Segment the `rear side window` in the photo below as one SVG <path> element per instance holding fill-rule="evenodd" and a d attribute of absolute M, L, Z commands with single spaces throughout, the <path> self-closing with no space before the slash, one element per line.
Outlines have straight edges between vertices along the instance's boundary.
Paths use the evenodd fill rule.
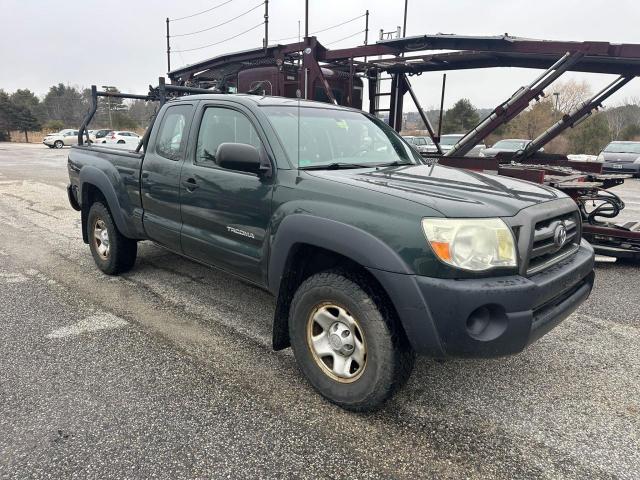
<path fill-rule="evenodd" d="M 195 164 L 206 166 L 213 166 L 217 163 L 215 156 L 219 145 L 222 143 L 241 143 L 251 145 L 259 149 L 261 146 L 261 142 L 255 129 L 248 118 L 243 114 L 237 111 L 226 108 L 210 107 L 205 110 L 202 120 L 198 136 Z"/>
<path fill-rule="evenodd" d="M 186 142 L 186 134 L 185 127 L 187 123 L 187 118 L 191 111 L 191 105 L 176 105 L 168 108 L 164 114 L 156 140 L 156 153 L 165 158 L 176 161 L 181 159 L 183 154 Z"/>

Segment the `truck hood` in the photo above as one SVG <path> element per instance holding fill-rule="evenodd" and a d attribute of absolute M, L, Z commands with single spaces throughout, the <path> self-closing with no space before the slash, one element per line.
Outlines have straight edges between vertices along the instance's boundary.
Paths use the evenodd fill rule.
<path fill-rule="evenodd" d="M 498 175 L 491 175 L 443 166 L 413 165 L 373 169 L 325 170 L 313 170 L 306 172 L 315 177 L 363 188 L 404 199 L 433 208 L 446 217 L 506 217 L 515 215 L 521 210 L 530 206 L 566 197 L 562 192 L 549 187 Z"/>

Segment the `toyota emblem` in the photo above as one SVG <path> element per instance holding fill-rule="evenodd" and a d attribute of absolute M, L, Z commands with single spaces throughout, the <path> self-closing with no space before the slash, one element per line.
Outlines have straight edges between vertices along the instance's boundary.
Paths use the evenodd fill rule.
<path fill-rule="evenodd" d="M 566 228 L 563 224 L 559 224 L 556 228 L 554 232 L 554 242 L 558 248 L 562 247 L 565 243 L 567 238 L 567 233 Z"/>

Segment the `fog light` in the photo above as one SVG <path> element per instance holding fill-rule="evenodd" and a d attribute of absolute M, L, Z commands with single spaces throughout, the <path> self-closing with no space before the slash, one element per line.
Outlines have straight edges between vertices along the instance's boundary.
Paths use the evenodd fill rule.
<path fill-rule="evenodd" d="M 476 340 L 485 341 L 491 341 L 503 334 L 507 327 L 507 317 L 503 307 L 496 305 L 486 305 L 478 308 L 471 313 L 467 319 L 466 324 L 466 328 L 469 335 Z"/>

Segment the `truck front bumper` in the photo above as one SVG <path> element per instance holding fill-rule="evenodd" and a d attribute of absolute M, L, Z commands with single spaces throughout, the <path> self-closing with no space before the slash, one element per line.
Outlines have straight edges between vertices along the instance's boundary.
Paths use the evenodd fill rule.
<path fill-rule="evenodd" d="M 456 280 L 397 274 L 372 270 L 392 299 L 411 345 L 417 353 L 435 356 L 495 357 L 517 353 L 549 331 L 570 315 L 590 294 L 594 280 L 594 250 L 586 241 L 582 241 L 579 250 L 573 256 L 529 277 L 517 275 L 487 278 Z"/>

